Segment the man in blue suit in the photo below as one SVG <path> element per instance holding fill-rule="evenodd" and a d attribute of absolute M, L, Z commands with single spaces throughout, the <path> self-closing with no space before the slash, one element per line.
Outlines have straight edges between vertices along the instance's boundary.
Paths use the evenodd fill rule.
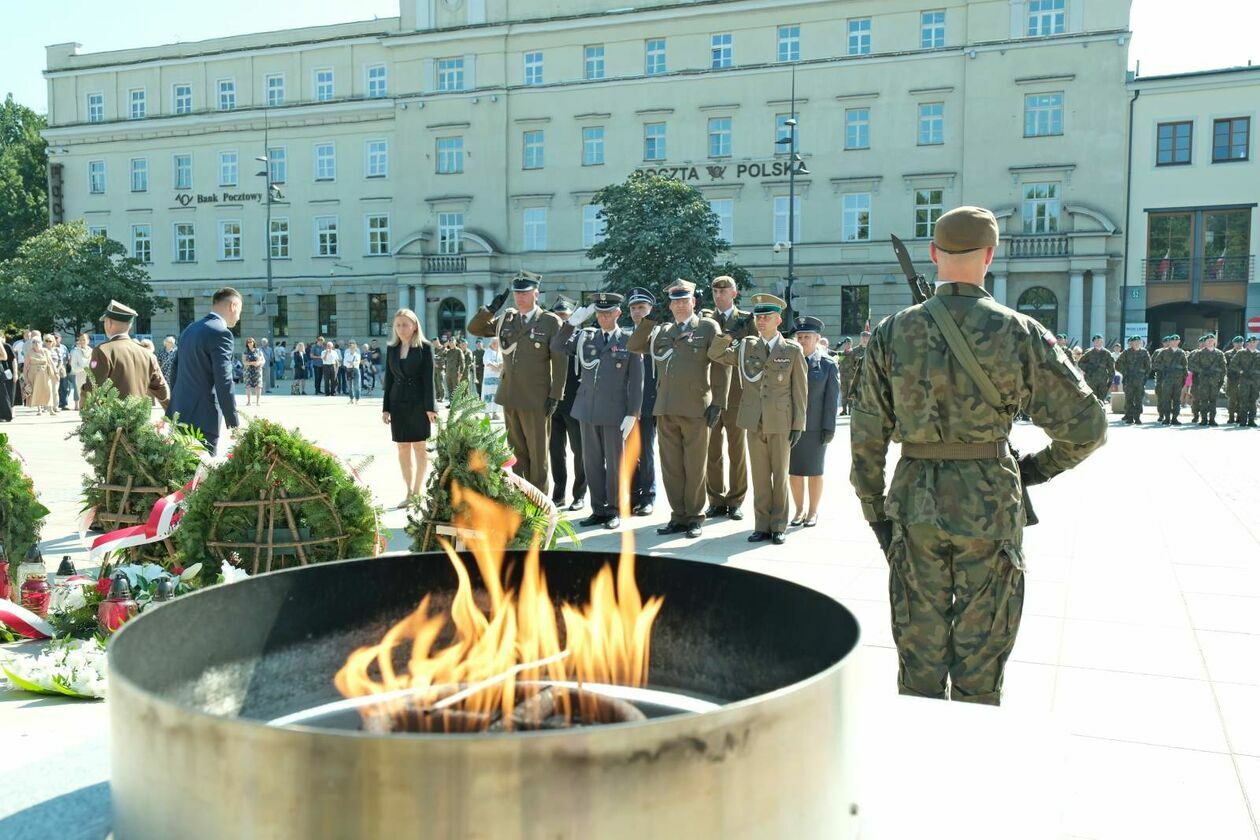
<path fill-rule="evenodd" d="M 201 432 L 211 455 L 217 454 L 218 438 L 224 419 L 229 429 L 235 429 L 239 424 L 234 395 L 232 374 L 234 342 L 230 329 L 238 323 L 242 309 L 242 297 L 236 289 L 225 287 L 213 294 L 211 314 L 185 328 L 179 340 L 179 348 L 171 378 L 171 397 L 168 413 Z"/>

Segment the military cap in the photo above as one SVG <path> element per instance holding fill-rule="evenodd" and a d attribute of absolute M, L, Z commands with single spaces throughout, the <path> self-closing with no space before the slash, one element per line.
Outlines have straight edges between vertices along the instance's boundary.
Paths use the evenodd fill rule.
<path fill-rule="evenodd" d="M 551 311 L 555 313 L 572 313 L 574 310 L 573 303 L 566 298 L 560 297 L 552 307 Z"/>
<path fill-rule="evenodd" d="M 654 306 L 657 302 L 655 296 L 648 290 L 642 287 L 635 287 L 630 290 L 628 305 L 639 303 L 647 303 Z"/>
<path fill-rule="evenodd" d="M 102 315 L 100 320 L 108 319 L 120 322 L 129 323 L 139 316 L 137 311 L 115 300 L 111 299 L 105 311 Z"/>
<path fill-rule="evenodd" d="M 612 292 L 597 292 L 592 295 L 591 299 L 597 311 L 612 311 L 619 308 L 623 300 L 623 295 Z"/>
<path fill-rule="evenodd" d="M 998 223 L 994 215 L 988 209 L 971 206 L 962 206 L 948 211 L 939 217 L 935 225 L 933 240 L 937 248 L 948 253 L 962 253 L 988 247 L 997 247 L 999 235 Z"/>
<path fill-rule="evenodd" d="M 1260 341 L 1260 336 L 1252 335 L 1246 339 L 1246 343 L 1251 343 L 1255 342 Z"/>
<path fill-rule="evenodd" d="M 754 315 L 765 314 L 773 314 L 782 312 L 786 305 L 784 300 L 772 294 L 764 293 L 759 293 L 752 296 L 752 312 Z"/>
<path fill-rule="evenodd" d="M 1143 338 L 1139 335 L 1133 335 L 1128 337 L 1128 342 L 1141 342 Z"/>
<path fill-rule="evenodd" d="M 1215 333 L 1209 332 L 1204 335 L 1203 338 L 1205 340 L 1212 339 L 1216 339 L 1217 337 Z"/>
<path fill-rule="evenodd" d="M 1180 340 L 1180 335 L 1175 333 L 1169 335 L 1167 340 L 1171 341 L 1174 340 Z"/>
<path fill-rule="evenodd" d="M 1103 336 L 1099 334 L 1095 334 L 1091 336 L 1091 341 L 1098 340 L 1102 340 Z"/>
<path fill-rule="evenodd" d="M 843 336 L 841 339 L 840 344 L 848 343 L 852 343 L 852 338 L 848 336 Z"/>
<path fill-rule="evenodd" d="M 721 275 L 715 278 L 714 278 L 710 285 L 711 289 L 726 288 L 736 288 L 735 280 L 731 276 L 725 275 Z"/>
<path fill-rule="evenodd" d="M 669 299 L 673 300 L 678 299 L 686 299 L 695 295 L 696 287 L 696 283 L 680 278 L 674 281 L 665 290 Z"/>
<path fill-rule="evenodd" d="M 799 333 L 803 332 L 812 333 L 820 333 L 825 325 L 820 319 L 810 316 L 803 316 L 796 321 L 795 330 Z"/>
<path fill-rule="evenodd" d="M 538 289 L 541 281 L 541 275 L 526 271 L 521 271 L 512 279 L 512 291 L 517 292 L 524 292 Z"/>
<path fill-rule="evenodd" d="M 1205 343 L 1208 337 L 1207 335 L 1201 335 L 1197 340 L 1197 344 L 1201 344 Z"/>
<path fill-rule="evenodd" d="M 1237 335 L 1231 340 L 1231 344 L 1243 343 L 1245 341 L 1241 335 Z"/>

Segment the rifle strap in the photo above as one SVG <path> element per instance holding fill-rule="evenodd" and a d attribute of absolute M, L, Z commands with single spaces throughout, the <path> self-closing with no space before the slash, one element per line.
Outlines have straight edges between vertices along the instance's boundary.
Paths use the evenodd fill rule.
<path fill-rule="evenodd" d="M 954 320 L 942 298 L 934 295 L 923 304 L 924 309 L 932 318 L 940 330 L 952 354 L 979 389 L 982 397 L 990 406 L 1002 413 L 1013 413 L 1012 407 L 1005 404 L 1000 393 L 979 362 L 967 340 Z"/>

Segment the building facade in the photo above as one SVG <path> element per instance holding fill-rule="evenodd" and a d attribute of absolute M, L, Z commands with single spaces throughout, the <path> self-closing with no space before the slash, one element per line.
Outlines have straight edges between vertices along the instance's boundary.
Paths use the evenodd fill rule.
<path fill-rule="evenodd" d="M 798 307 L 825 319 L 829 336 L 853 333 L 910 302 L 887 237 L 901 235 L 930 277 L 927 247 L 937 215 L 964 202 L 995 208 L 1005 236 L 988 285 L 999 299 L 1080 340 L 1092 331 L 1119 336 L 1126 113 L 1128 0 L 711 0 L 626 9 L 620 0 L 403 0 L 399 18 L 106 53 L 80 53 L 76 43 L 48 47 L 49 141 L 59 220 L 83 219 L 148 262 L 153 284 L 176 305 L 153 320 L 154 333 L 175 332 L 203 311 L 214 288 L 231 283 L 247 294 L 243 334 L 265 335 L 267 316 L 291 343 L 320 333 L 360 339 L 386 334 L 396 306 L 416 308 L 428 333 L 455 331 L 520 268 L 544 274 L 544 295 L 577 298 L 603 281 L 584 251 L 602 234 L 594 192 L 643 168 L 695 185 L 717 214 L 733 260 L 750 269 L 761 290 L 781 290 L 792 239 Z M 793 78 L 798 147 L 809 173 L 795 178 L 795 230 L 788 234 L 787 121 L 793 114 Z M 265 165 L 282 194 L 267 211 Z M 277 296 L 264 306 L 268 253 Z"/>
<path fill-rule="evenodd" d="M 1260 101 L 1260 67 L 1246 67 L 1155 77 L 1138 77 L 1128 83 L 1134 97 L 1130 172 L 1125 319 L 1156 337 L 1178 332 L 1189 343 L 1205 332 L 1223 333 L 1225 341 L 1248 330 L 1260 335 L 1260 290 L 1255 271 L 1255 245 L 1260 239 L 1260 215 L 1256 211 L 1260 190 L 1260 165 L 1257 161 L 1254 134 Z"/>

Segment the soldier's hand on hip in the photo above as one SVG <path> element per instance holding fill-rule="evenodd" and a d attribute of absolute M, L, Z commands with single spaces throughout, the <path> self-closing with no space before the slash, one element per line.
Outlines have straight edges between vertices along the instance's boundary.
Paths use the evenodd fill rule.
<path fill-rule="evenodd" d="M 800 440 L 803 434 L 802 430 L 793 430 L 789 432 L 789 441 L 790 447 L 794 447 Z"/>
<path fill-rule="evenodd" d="M 491 314 L 497 313 L 502 307 L 506 301 L 510 293 L 510 287 L 505 287 L 504 290 L 493 298 L 487 308 Z"/>
<path fill-rule="evenodd" d="M 720 418 L 722 410 L 718 405 L 710 405 L 705 410 L 705 416 L 707 425 L 710 429 L 716 426 Z"/>
<path fill-rule="evenodd" d="M 545 403 L 545 413 L 547 417 L 552 417 L 559 405 L 559 401 L 548 396 Z"/>
<path fill-rule="evenodd" d="M 1044 483 L 1049 480 L 1033 463 L 1033 455 L 1021 457 L 1018 463 L 1022 486 L 1027 487 L 1034 486 Z"/>
<path fill-rule="evenodd" d="M 882 552 L 887 557 L 892 545 L 893 533 L 893 524 L 891 520 L 885 519 L 868 523 L 876 537 Z"/>

